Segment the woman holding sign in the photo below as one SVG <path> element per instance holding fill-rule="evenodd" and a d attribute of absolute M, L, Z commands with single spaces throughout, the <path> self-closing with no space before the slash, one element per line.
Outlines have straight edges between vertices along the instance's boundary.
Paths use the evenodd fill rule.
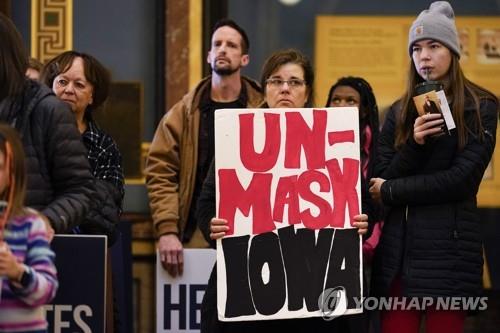
<path fill-rule="evenodd" d="M 410 310 L 403 305 L 381 313 L 382 332 L 418 332 L 421 318 L 426 315 L 426 332 L 462 332 L 466 312 L 462 302 L 458 311 L 448 306 L 435 306 L 438 301 L 449 302 L 450 297 L 465 299 L 479 296 L 482 290 L 482 269 L 483 265 L 481 231 L 476 202 L 476 196 L 482 177 L 494 150 L 498 117 L 498 100 L 493 94 L 471 82 L 464 76 L 460 67 L 460 47 L 452 8 L 448 2 L 439 1 L 433 3 L 416 18 L 409 31 L 409 52 L 412 60 L 407 90 L 403 97 L 391 107 L 381 133 L 375 174 L 380 178 L 372 178 L 370 191 L 373 198 L 381 200 L 387 208 L 381 239 L 375 254 L 372 279 L 372 290 L 376 296 L 385 296 L 414 298 L 418 305 Z M 441 81 L 456 125 L 449 135 L 437 135 L 443 132 L 441 114 L 434 113 L 418 115 L 413 100 L 415 86 L 427 80 Z M 422 299 L 432 301 L 424 305 Z"/>
<path fill-rule="evenodd" d="M 267 59 L 262 72 L 261 83 L 264 88 L 265 102 L 262 107 L 267 108 L 300 108 L 313 106 L 313 84 L 314 76 L 312 67 L 306 57 L 296 50 L 286 50 L 274 53 Z M 214 266 L 203 301 L 201 320 L 201 332 L 237 331 L 242 332 L 254 332 L 259 329 L 278 329 L 282 330 L 288 326 L 292 332 L 306 332 L 313 331 L 317 327 L 325 327 L 332 328 L 332 322 L 324 321 L 320 318 L 306 319 L 250 321 L 242 322 L 220 322 L 217 317 L 217 281 L 216 270 Z M 216 213 L 215 172 L 214 162 L 211 167 L 199 198 L 197 211 L 200 228 L 211 245 L 215 248 L 215 240 L 224 237 L 229 229 L 226 220 L 214 217 Z M 360 234 L 366 233 L 368 225 L 366 214 L 356 215 L 353 225 L 358 228 Z"/>

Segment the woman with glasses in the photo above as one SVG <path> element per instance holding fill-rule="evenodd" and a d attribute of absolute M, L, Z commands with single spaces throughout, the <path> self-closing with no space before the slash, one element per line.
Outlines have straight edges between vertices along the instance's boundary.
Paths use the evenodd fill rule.
<path fill-rule="evenodd" d="M 307 58 L 296 50 L 291 49 L 276 52 L 269 57 L 265 63 L 262 71 L 261 82 L 264 92 L 264 101 L 263 108 L 298 108 L 311 107 L 313 103 L 313 87 L 314 75 L 312 67 Z M 309 332 L 315 329 L 332 329 L 334 324 L 330 321 L 325 321 L 321 318 L 296 319 L 284 320 L 271 320 L 247 322 L 220 322 L 217 318 L 217 285 L 216 268 L 214 267 L 203 299 L 201 321 L 201 332 L 218 332 L 225 331 L 254 332 L 258 329 L 270 329 L 281 330 L 285 327 L 294 332 Z M 199 198 L 197 212 L 200 228 L 211 245 L 215 249 L 215 240 L 224 237 L 228 228 L 226 220 L 214 217 L 216 212 L 215 183 L 215 169 L 213 161 Z M 355 217 L 354 226 L 359 227 L 359 234 L 365 234 L 368 226 L 367 215 L 362 214 Z"/>
<path fill-rule="evenodd" d="M 108 236 L 108 246 L 112 245 L 116 238 L 116 225 L 119 221 L 124 190 L 123 185 L 123 172 L 121 164 L 121 155 L 115 142 L 110 136 L 99 128 L 92 116 L 95 110 L 102 106 L 107 98 L 110 84 L 110 75 L 107 69 L 96 59 L 90 55 L 73 51 L 66 51 L 55 57 L 44 66 L 42 73 L 42 82 L 51 87 L 57 97 L 68 104 L 76 117 L 77 126 L 82 136 L 82 140 L 88 151 L 87 157 L 94 175 L 97 193 L 91 210 L 87 215 L 85 221 L 76 232 L 87 234 L 103 234 Z"/>
<path fill-rule="evenodd" d="M 90 55 L 74 51 L 66 51 L 49 61 L 42 70 L 41 81 L 51 88 L 58 98 L 69 105 L 76 119 L 77 126 L 87 151 L 87 156 L 94 179 L 96 191 L 92 201 L 90 209 L 81 225 L 72 231 L 76 233 L 104 235 L 108 236 L 108 248 L 117 240 L 117 225 L 120 220 L 121 208 L 124 192 L 124 179 L 121 161 L 121 155 L 114 140 L 97 125 L 92 116 L 95 111 L 101 107 L 107 98 L 111 79 L 108 70 L 96 59 Z M 115 314 L 111 322 L 117 330 L 120 324 L 118 320 L 118 303 L 113 300 Z M 108 268 L 111 262 L 108 255 Z M 112 283 L 109 277 L 107 283 Z M 110 318 L 111 313 L 105 315 Z"/>
<path fill-rule="evenodd" d="M 314 94 L 313 90 L 314 72 L 307 58 L 296 50 L 290 49 L 291 50 L 280 51 L 275 53 L 268 58 L 264 65 L 261 76 L 261 82 L 264 92 L 264 103 L 262 107 L 267 108 L 297 108 L 312 107 Z"/>

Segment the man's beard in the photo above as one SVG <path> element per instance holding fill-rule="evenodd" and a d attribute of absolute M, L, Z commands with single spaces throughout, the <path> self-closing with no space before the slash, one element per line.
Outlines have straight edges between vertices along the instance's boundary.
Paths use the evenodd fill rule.
<path fill-rule="evenodd" d="M 228 76 L 233 74 L 238 71 L 238 68 L 226 67 L 222 67 L 214 66 L 214 67 L 213 71 L 220 76 Z"/>

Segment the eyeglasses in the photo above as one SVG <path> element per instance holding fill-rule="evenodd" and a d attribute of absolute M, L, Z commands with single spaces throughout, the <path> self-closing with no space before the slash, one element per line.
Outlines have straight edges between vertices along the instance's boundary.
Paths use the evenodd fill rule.
<path fill-rule="evenodd" d="M 290 88 L 298 88 L 306 84 L 304 80 L 296 79 L 285 80 L 277 78 L 271 78 L 266 80 L 267 85 L 277 88 L 282 87 L 286 82 Z"/>
<path fill-rule="evenodd" d="M 64 78 L 60 78 L 56 77 L 55 80 L 55 85 L 59 88 L 65 88 L 70 84 L 68 83 L 72 82 Z M 89 85 L 85 82 L 81 81 L 77 80 L 79 81 L 72 81 L 73 83 L 74 88 L 77 90 L 86 90 Z"/>

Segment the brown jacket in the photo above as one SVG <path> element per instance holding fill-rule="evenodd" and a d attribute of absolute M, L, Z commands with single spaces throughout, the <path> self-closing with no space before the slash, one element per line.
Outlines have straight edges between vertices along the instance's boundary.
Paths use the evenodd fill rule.
<path fill-rule="evenodd" d="M 169 233 L 175 233 L 180 237 L 187 222 L 188 215 L 194 189 L 196 173 L 196 166 L 198 162 L 198 138 L 200 119 L 199 101 L 204 89 L 210 89 L 211 76 L 203 79 L 193 90 L 188 93 L 166 113 L 159 124 L 152 142 L 146 163 L 145 173 L 154 227 L 157 237 Z M 255 81 L 242 77 L 242 82 L 246 88 L 248 102 L 246 107 L 253 108 L 261 104 L 262 98 L 259 86 Z M 199 237 L 199 244 L 191 244 L 195 247 L 205 247 L 209 245 L 204 242 L 203 237 Z"/>

